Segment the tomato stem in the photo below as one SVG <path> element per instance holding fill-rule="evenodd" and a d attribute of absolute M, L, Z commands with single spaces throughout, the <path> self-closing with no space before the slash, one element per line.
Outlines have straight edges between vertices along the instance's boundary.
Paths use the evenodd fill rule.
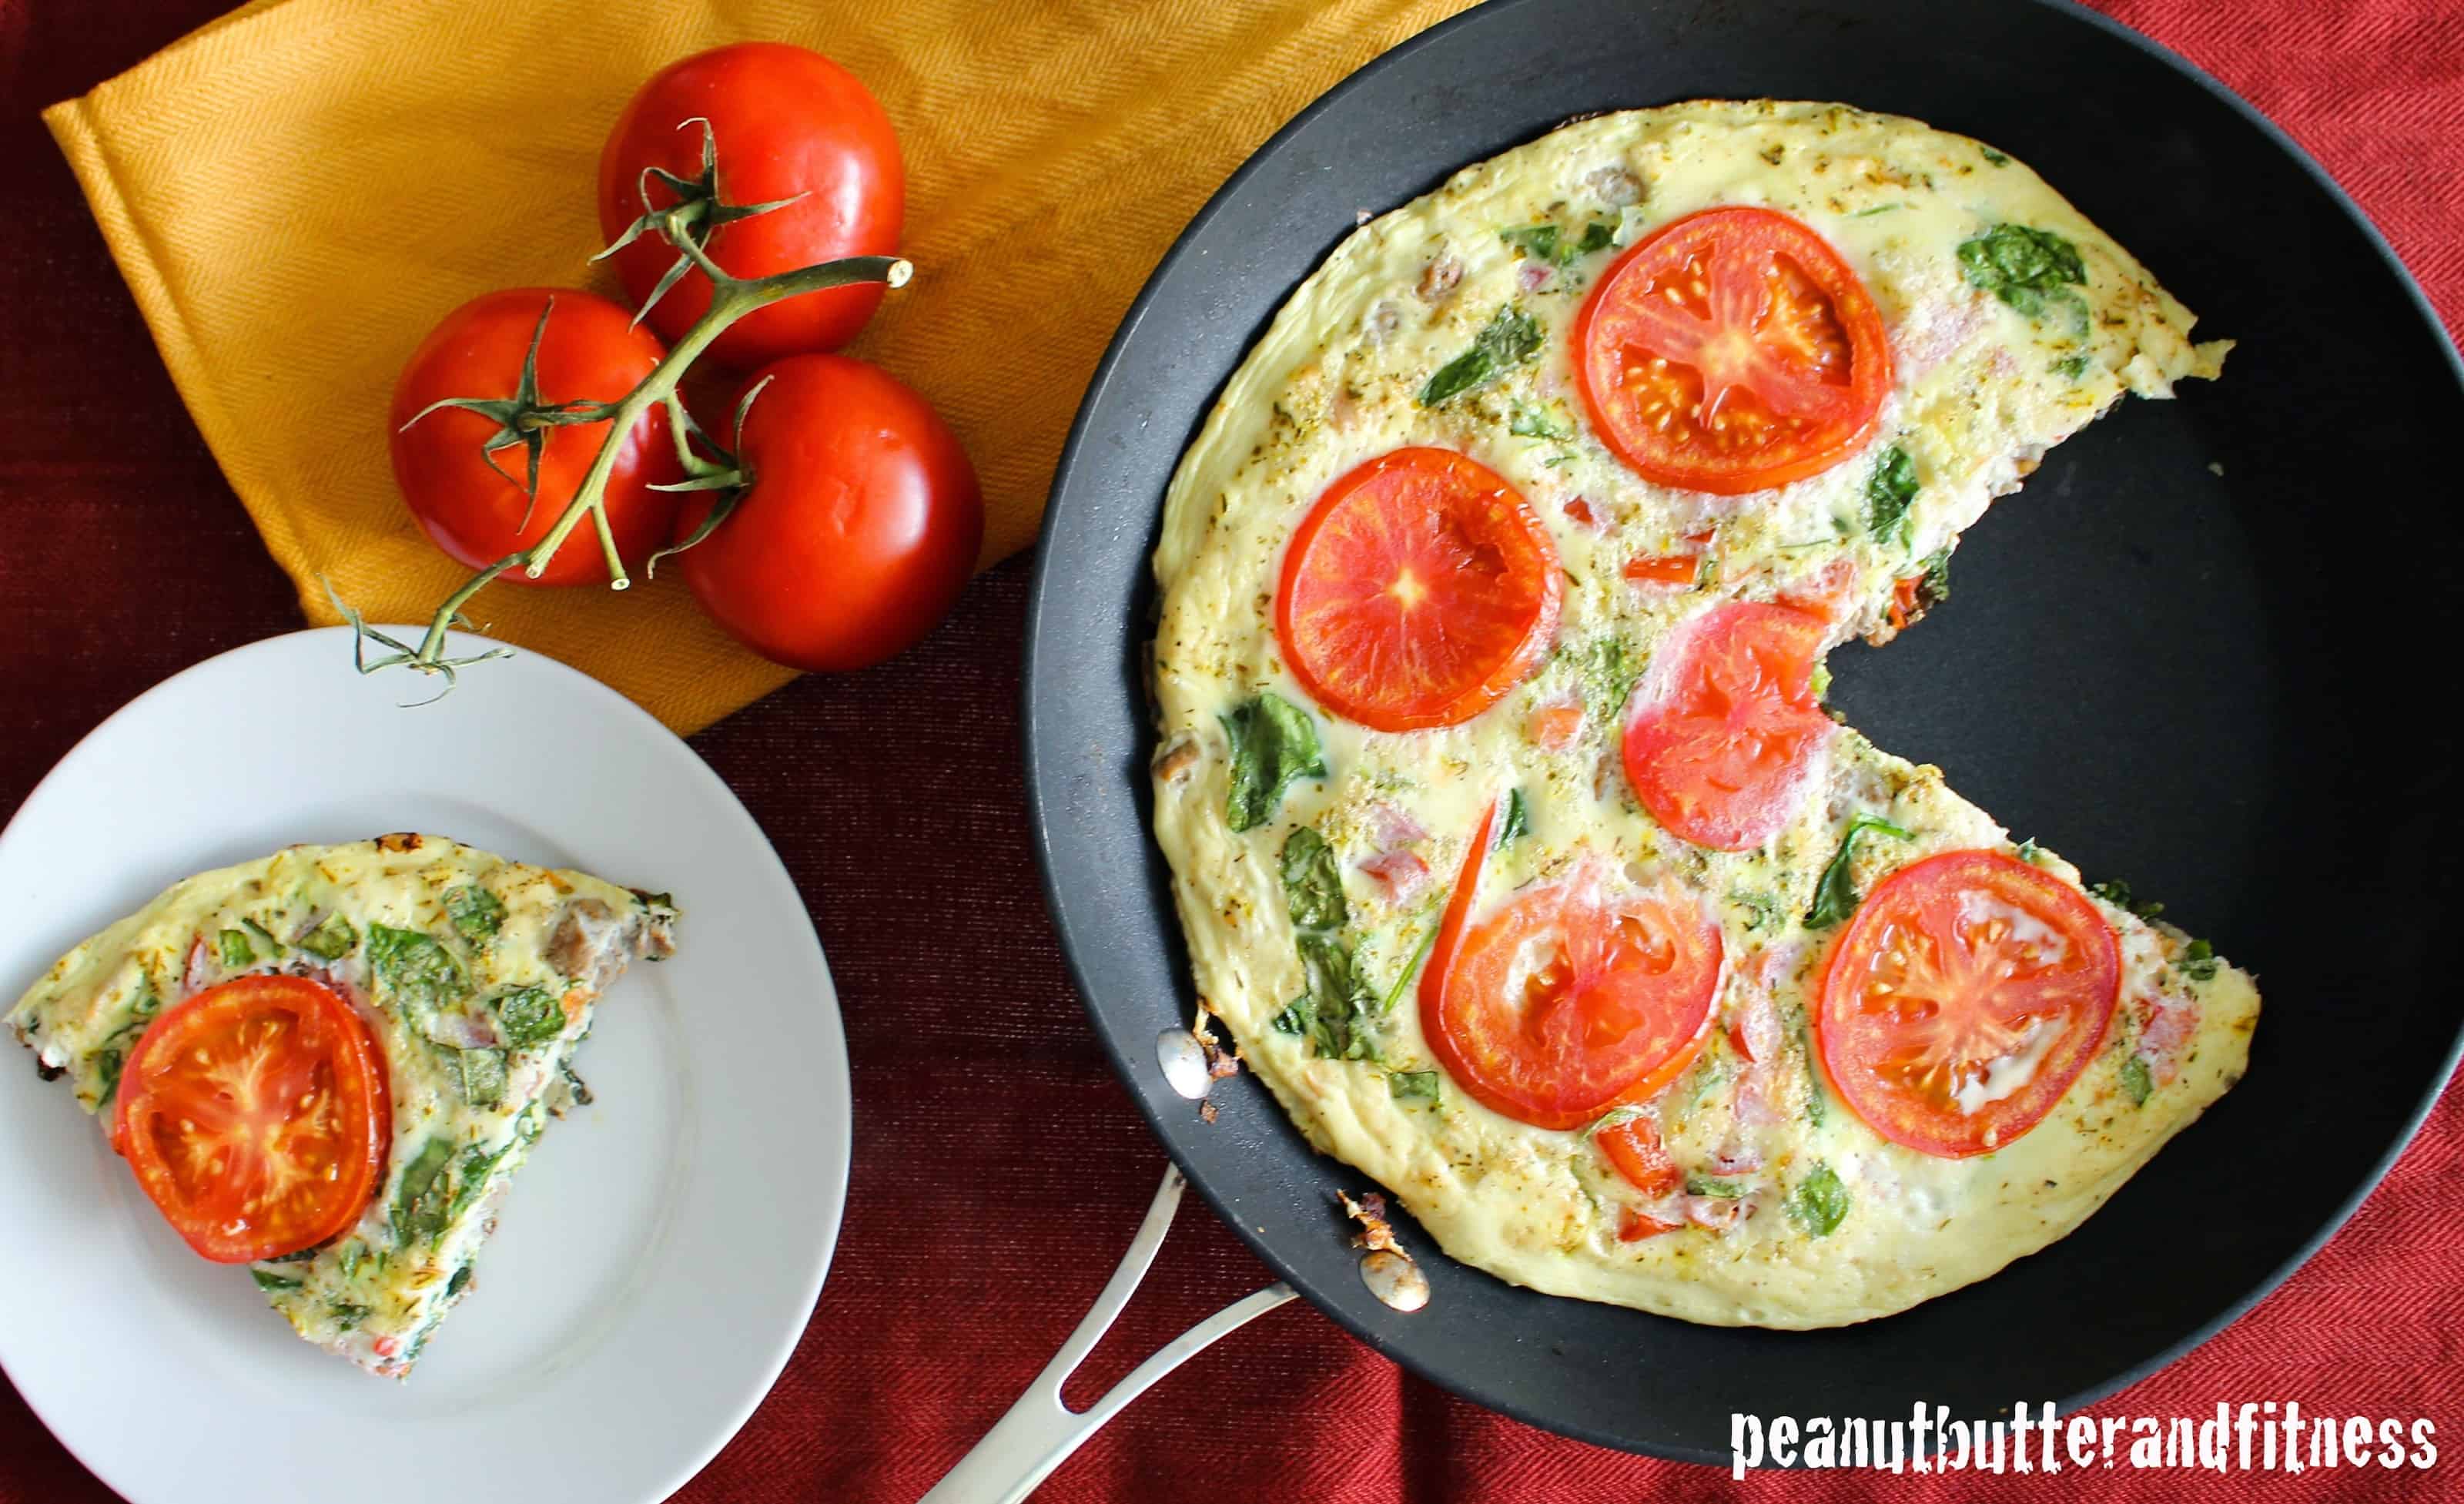
<path fill-rule="evenodd" d="M 356 611 L 341 607 L 355 630 L 355 663 L 363 674 L 399 666 L 446 676 L 450 688 L 457 662 L 445 657 L 446 637 L 469 601 L 490 583 L 517 566 L 534 581 L 586 517 L 591 521 L 606 564 L 611 588 L 622 591 L 631 583 L 619 553 L 605 507 L 605 491 L 617 461 L 636 424 L 654 405 L 667 404 L 671 432 L 688 474 L 699 478 L 735 470 L 733 464 L 715 466 L 690 452 L 689 423 L 675 391 L 684 373 L 728 327 L 761 307 L 808 293 L 865 282 L 881 282 L 895 290 L 911 279 L 913 264 L 893 255 L 847 257 L 758 278 L 732 277 L 714 262 L 681 226 L 671 241 L 714 284 L 710 307 L 630 392 L 604 411 L 610 428 L 558 522 L 537 544 L 478 569 L 439 607 L 416 651 L 378 636 L 377 641 L 397 651 L 373 662 L 363 655 L 365 641 L 373 635 Z"/>

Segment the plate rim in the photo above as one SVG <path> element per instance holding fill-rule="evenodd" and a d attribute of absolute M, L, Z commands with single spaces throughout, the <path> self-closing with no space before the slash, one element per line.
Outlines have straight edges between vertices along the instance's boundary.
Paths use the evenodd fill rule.
<path fill-rule="evenodd" d="M 1025 619 L 1020 700 L 1024 778 L 1033 855 L 1067 968 L 1098 1042 L 1152 1135 L 1211 1209 L 1262 1262 L 1357 1341 L 1417 1377 L 1486 1408 L 1558 1435 L 1622 1451 L 1722 1466 L 1725 1456 L 1681 1449 L 1644 1451 L 1621 1438 L 1556 1418 L 1475 1382 L 1462 1382 L 1393 1348 L 1378 1330 L 1355 1318 L 1275 1250 L 1184 1156 L 1158 1105 L 1137 1087 L 1139 1062 L 1115 1045 L 1089 978 L 1055 861 L 1044 740 L 1038 737 L 1039 660 L 1057 586 L 1051 541 L 1067 520 L 1067 491 L 1087 458 L 1093 416 L 1166 280 L 1196 254 L 1196 243 L 1274 155 L 1348 95 L 1461 27 L 1524 7 L 1533 0 L 1485 0 L 1409 36 L 1336 81 L 1254 149 L 1194 214 L 1149 274 L 1126 311 L 1089 377 L 1056 465 L 1039 528 Z M 2197 64 L 2161 42 L 2076 0 L 2006 0 L 2084 24 L 2153 59 L 2201 89 L 2299 166 L 2360 232 L 2431 334 L 2458 393 L 2464 393 L 2464 357 L 2426 293 L 2372 218 L 2316 159 L 2279 124 Z M 2346 1199 L 2333 1208 L 2316 1232 L 2240 1297 L 2177 1340 L 2126 1369 L 2060 1402 L 2069 1412 L 2096 1404 L 2172 1365 L 2272 1295 L 2345 1227 L 2412 1144 L 2464 1062 L 2464 1025 L 2459 1027 L 2437 1075 L 2411 1109 L 2401 1130 Z M 1226 370 L 1198 422 L 1202 424 L 1232 372 Z"/>
<path fill-rule="evenodd" d="M 715 1434 L 692 1446 L 688 1459 L 641 1496 L 664 1501 L 688 1485 L 731 1443 L 769 1397 L 808 1329 L 844 1232 L 855 1132 L 850 1066 L 837 984 L 807 903 L 769 837 L 724 779 L 684 740 L 628 697 L 585 672 L 541 650 L 457 629 L 449 635 L 454 650 L 510 648 L 512 658 L 533 657 L 608 707 L 619 721 L 629 719 L 657 741 L 672 743 L 721 794 L 770 862 L 762 878 L 775 879 L 807 921 L 804 933 L 827 992 L 821 1026 L 829 1049 L 817 1073 L 822 1113 L 836 1136 L 840 1152 L 807 1167 L 827 1171 L 822 1239 L 794 1320 L 784 1325 L 749 1395 Z M 86 751 L 176 683 L 235 658 L 312 638 L 331 638 L 338 650 L 354 634 L 350 626 L 310 627 L 265 636 L 213 653 L 164 676 L 110 713 L 83 735 L 47 770 L 0 827 L 0 852 L 5 852 L 25 817 Z M 61 1432 L 42 1399 L 23 1385 L 10 1362 L 8 1332 L 0 1327 L 0 1372 L 48 1434 L 84 1470 L 114 1492 L 139 1504 L 145 1498 Z M 374 630 L 398 634 L 424 631 L 424 628 L 371 623 Z"/>

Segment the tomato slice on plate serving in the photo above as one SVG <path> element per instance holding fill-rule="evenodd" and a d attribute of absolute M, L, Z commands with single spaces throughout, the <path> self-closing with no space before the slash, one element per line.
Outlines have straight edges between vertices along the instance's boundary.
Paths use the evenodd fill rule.
<path fill-rule="evenodd" d="M 1772 488 L 1820 473 L 1846 458 L 1864 441 L 1892 382 L 1890 352 L 1880 316 L 1860 279 L 1818 233 L 1793 216 L 1762 208 L 1726 206 L 1683 216 L 1651 233 L 1604 270 L 1574 323 L 1573 361 L 1581 394 L 1595 429 L 1614 452 L 1645 479 L 1673 487 L 1732 496 Z"/>
<path fill-rule="evenodd" d="M 355 1223 L 381 1184 L 392 1131 L 385 1060 L 363 1023 L 340 994 L 304 977 L 262 976 L 237 979 L 207 989 L 165 1011 L 150 1024 L 126 1062 L 120 1081 L 115 1139 L 147 1195 L 185 1240 L 205 1258 L 231 1264 L 274 1257 L 321 1244 Z"/>
<path fill-rule="evenodd" d="M 1822 618 L 1788 606 L 1731 602 L 1705 613 L 1662 648 L 1631 700 L 1621 753 L 1629 782 L 1645 808 L 1669 830 L 1696 846 L 1737 852 L 1757 847 L 1786 825 L 1800 801 L 1817 755 L 1837 728 L 1820 709 L 1810 683 L 1815 656 L 1828 629 Z"/>
<path fill-rule="evenodd" d="M 1651 891 L 1616 892 L 1595 867 L 1519 896 L 1474 927 L 1469 921 L 1497 813 L 1493 804 L 1476 830 L 1419 986 L 1423 1029 L 1438 1061 L 1468 1095 L 1507 1117 L 1543 1128 L 1563 1129 L 1584 1125 L 1613 1105 L 1648 1098 L 1683 1072 L 1705 1043 L 1723 962 L 1722 938 L 1699 900 L 1672 884 Z"/>
<path fill-rule="evenodd" d="M 1369 461 L 1332 482 L 1300 524 L 1287 549 L 1276 604 L 1276 636 L 1296 677 L 1317 703 L 1349 719 L 1383 732 L 1460 724 L 1496 701 L 1535 667 L 1553 635 L 1563 595 L 1560 569 L 1546 529 L 1510 484 L 1474 460 L 1443 449 L 1409 446 Z"/>
<path fill-rule="evenodd" d="M 1972 850 L 1946 852 L 1910 865 L 1876 887 L 1842 929 L 1824 966 L 1815 1028 L 1825 1073 L 1837 1095 L 1879 1135 L 1927 1155 L 1962 1159 L 2010 1144 L 2048 1116 L 2101 1045 L 2119 999 L 2120 949 L 2112 928 L 2083 894 L 2055 876 L 2003 852 Z"/>

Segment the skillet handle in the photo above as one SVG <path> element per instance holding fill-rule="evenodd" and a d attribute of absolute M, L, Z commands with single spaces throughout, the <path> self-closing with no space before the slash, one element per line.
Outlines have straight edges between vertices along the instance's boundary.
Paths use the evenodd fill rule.
<path fill-rule="evenodd" d="M 1102 1425 L 1175 1367 L 1247 1322 L 1293 1299 L 1295 1292 L 1281 1281 L 1233 1303 L 1160 1348 L 1085 1412 L 1070 1412 L 1062 1402 L 1061 1388 L 1125 1307 L 1163 1242 L 1186 1183 L 1178 1168 L 1170 1165 L 1124 1258 L 1084 1319 L 1012 1407 L 923 1499 L 922 1504 L 1019 1504 Z"/>

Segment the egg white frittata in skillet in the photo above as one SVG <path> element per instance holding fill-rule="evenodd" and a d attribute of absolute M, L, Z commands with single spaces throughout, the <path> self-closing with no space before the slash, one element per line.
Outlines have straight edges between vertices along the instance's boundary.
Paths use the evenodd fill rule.
<path fill-rule="evenodd" d="M 2190 342 L 2191 314 L 2026 166 L 1970 139 L 1835 104 L 1702 102 L 1589 119 L 1459 173 L 1439 190 L 1360 228 L 1298 289 L 1233 379 L 1173 480 L 1158 555 L 1156 822 L 1203 1000 L 1313 1143 L 1384 1182 L 1450 1254 L 1517 1283 L 1714 1323 L 1812 1328 L 1880 1316 L 1973 1281 L 2067 1233 L 2242 1073 L 2258 1001 L 2247 975 L 1958 798 L 1935 769 L 1894 759 L 1825 714 L 1823 654 L 1852 635 L 1884 641 L 1946 596 L 1956 538 L 2056 445 L 2123 397 L 2217 374 L 2227 346 Z"/>
<path fill-rule="evenodd" d="M 292 847 L 267 858 L 191 876 L 68 953 L 5 1016 L 47 1077 L 66 1076 L 172 1226 L 204 1257 L 241 1264 L 301 1337 L 384 1376 L 406 1377 L 446 1314 L 466 1293 L 505 1188 L 552 1117 L 588 1096 L 570 1062 L 592 1025 L 594 1003 L 632 959 L 671 955 L 673 903 L 579 873 L 525 866 L 438 837 L 404 833 L 333 847 Z"/>

